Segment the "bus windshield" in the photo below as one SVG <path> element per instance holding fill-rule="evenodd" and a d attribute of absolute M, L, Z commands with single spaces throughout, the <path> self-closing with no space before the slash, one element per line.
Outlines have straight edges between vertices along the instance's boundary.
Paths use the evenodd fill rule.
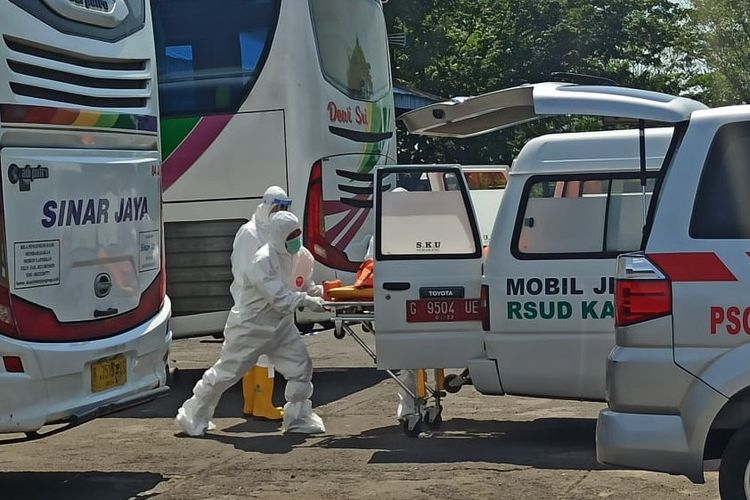
<path fill-rule="evenodd" d="M 310 4 L 320 63 L 326 80 L 349 97 L 360 100 L 373 101 L 379 100 L 391 90 L 391 80 L 386 41 L 387 37 L 385 23 L 374 21 L 383 17 L 379 0 L 311 0 Z"/>
<path fill-rule="evenodd" d="M 237 111 L 259 74 L 272 39 L 279 11 L 279 0 L 225 0 L 214 8 L 206 8 L 206 3 L 198 0 L 157 0 L 152 2 L 154 9 L 156 50 L 158 71 L 160 107 L 163 117 L 198 115 Z"/>

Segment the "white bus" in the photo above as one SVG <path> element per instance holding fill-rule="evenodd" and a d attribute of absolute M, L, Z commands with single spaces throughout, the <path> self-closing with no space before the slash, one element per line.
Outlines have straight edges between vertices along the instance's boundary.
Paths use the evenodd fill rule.
<path fill-rule="evenodd" d="M 152 0 L 160 92 L 167 278 L 167 289 L 173 305 L 172 327 L 176 337 L 221 332 L 232 301 L 228 291 L 231 280 L 230 257 L 234 233 L 252 214 L 267 185 L 283 186 L 295 201 L 291 209 L 303 219 L 305 244 L 320 264 L 317 279 L 356 270 L 365 253 L 371 230 L 372 169 L 376 164 L 395 163 L 395 119 L 386 29 L 380 0 L 227 0 L 217 3 L 194 0 Z"/>
<path fill-rule="evenodd" d="M 154 398 L 166 390 L 166 366 L 171 336 L 169 329 L 170 303 L 166 296 L 161 247 L 160 167 L 154 53 L 149 4 L 143 0 L 70 1 L 66 0 L 0 0 L 0 317 L 0 433 L 24 432 L 33 438 L 45 424 L 68 424 L 45 429 L 55 432 L 103 414 Z"/>

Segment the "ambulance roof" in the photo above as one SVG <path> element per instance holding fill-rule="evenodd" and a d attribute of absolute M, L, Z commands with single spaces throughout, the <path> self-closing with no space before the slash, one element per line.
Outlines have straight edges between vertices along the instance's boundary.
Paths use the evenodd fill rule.
<path fill-rule="evenodd" d="M 538 137 L 531 140 L 524 146 L 512 164 L 510 171 L 510 175 L 547 174 L 601 172 L 623 172 L 638 171 L 640 163 L 638 130 L 619 130 L 591 132 L 552 134 Z M 673 127 L 646 129 L 646 166 L 648 170 L 658 170 L 661 166 L 672 136 Z"/>

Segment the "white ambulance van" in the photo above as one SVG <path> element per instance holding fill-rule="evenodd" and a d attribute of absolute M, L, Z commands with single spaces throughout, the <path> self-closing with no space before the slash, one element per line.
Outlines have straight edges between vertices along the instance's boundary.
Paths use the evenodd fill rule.
<path fill-rule="evenodd" d="M 704 460 L 721 459 L 719 482 L 722 499 L 750 499 L 750 106 L 735 106 L 692 112 L 679 127 L 682 137 L 660 177 L 640 252 L 619 257 L 616 288 L 616 348 L 610 353 L 607 369 L 608 408 L 600 412 L 597 429 L 597 457 L 602 463 L 687 475 L 693 482 L 703 483 Z"/>
<path fill-rule="evenodd" d="M 669 158 L 680 135 L 668 128 L 551 135 L 530 140 L 514 161 L 491 238 L 490 250 L 483 267 L 481 237 L 463 172 L 458 167 L 410 166 L 413 175 L 443 176 L 443 188 L 430 191 L 394 192 L 388 190 L 404 167 L 380 167 L 376 173 L 376 265 L 374 298 L 377 315 L 377 362 L 380 369 L 423 368 L 468 368 L 466 377 L 481 394 L 505 394 L 598 400 L 604 400 L 606 358 L 614 343 L 614 307 L 612 301 L 616 255 L 640 248 L 645 205 L 654 189 L 659 168 Z M 678 124 L 694 110 L 706 108 L 696 101 L 643 91 L 613 87 L 549 83 L 518 87 L 471 98 L 432 105 L 406 114 L 402 118 L 410 132 L 459 138 L 477 135 L 545 116 L 575 114 L 642 119 L 659 124 Z"/>

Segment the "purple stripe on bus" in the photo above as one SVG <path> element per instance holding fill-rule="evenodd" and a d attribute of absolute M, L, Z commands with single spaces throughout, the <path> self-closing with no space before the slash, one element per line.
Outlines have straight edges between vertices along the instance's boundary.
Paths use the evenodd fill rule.
<path fill-rule="evenodd" d="M 215 140 L 230 121 L 233 115 L 204 116 L 186 138 L 162 165 L 162 184 L 163 190 L 167 190 L 183 175 L 189 170 Z"/>

